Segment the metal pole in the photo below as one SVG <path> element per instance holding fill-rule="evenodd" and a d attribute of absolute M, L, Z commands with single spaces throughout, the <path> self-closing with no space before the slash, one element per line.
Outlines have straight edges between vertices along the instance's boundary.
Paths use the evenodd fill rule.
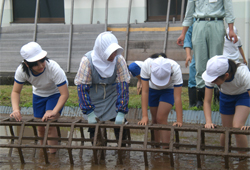
<path fill-rule="evenodd" d="M 3 0 L 2 3 L 1 13 L 0 20 L 0 32 L 1 34 L 2 23 L 3 19 L 3 15 L 4 9 L 5 0 Z"/>
<path fill-rule="evenodd" d="M 39 0 L 37 0 L 36 3 L 35 19 L 34 26 L 34 30 L 33 41 L 36 42 L 37 40 L 37 21 L 38 17 L 39 5 Z"/>
<path fill-rule="evenodd" d="M 91 7 L 91 13 L 90 20 L 90 24 L 93 24 L 93 12 L 94 4 L 94 0 L 92 0 Z"/>
<path fill-rule="evenodd" d="M 169 16 L 170 10 L 171 0 L 168 0 L 167 14 L 166 17 L 166 24 L 165 37 L 164 42 L 163 53 L 166 53 L 167 44 L 168 34 L 168 30 L 169 20 Z"/>
<path fill-rule="evenodd" d="M 108 19 L 108 0 L 106 0 L 105 14 L 105 31 L 107 31 Z"/>
<path fill-rule="evenodd" d="M 72 41 L 73 25 L 73 21 L 74 5 L 74 0 L 71 0 L 71 11 L 70 26 L 69 37 L 68 56 L 67 66 L 67 70 L 68 74 L 70 72 L 71 58 L 72 45 Z"/>
<path fill-rule="evenodd" d="M 185 1 L 186 0 L 182 0 L 181 9 L 181 16 L 180 21 L 183 22 L 184 9 Z"/>
<path fill-rule="evenodd" d="M 128 46 L 129 36 L 130 22 L 131 8 L 132 4 L 132 0 L 130 0 L 129 3 L 128 15 L 127 22 L 126 38 L 125 46 L 124 55 L 125 61 L 127 61 L 127 52 Z"/>

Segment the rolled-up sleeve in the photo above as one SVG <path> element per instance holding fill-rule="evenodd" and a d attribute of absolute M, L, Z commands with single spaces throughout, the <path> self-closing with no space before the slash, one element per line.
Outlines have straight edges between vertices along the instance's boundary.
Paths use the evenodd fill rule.
<path fill-rule="evenodd" d="M 232 0 L 224 0 L 224 5 L 225 15 L 225 19 L 226 23 L 234 23 L 235 19 L 233 11 Z"/>
<path fill-rule="evenodd" d="M 188 0 L 187 6 L 186 8 L 186 12 L 184 20 L 182 24 L 182 26 L 188 27 L 192 25 L 193 21 L 193 15 L 195 11 L 195 2 L 192 0 Z"/>

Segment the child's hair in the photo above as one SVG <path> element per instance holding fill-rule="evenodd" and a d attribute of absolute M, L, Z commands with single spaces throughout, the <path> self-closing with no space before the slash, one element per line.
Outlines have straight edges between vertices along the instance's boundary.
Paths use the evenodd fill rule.
<path fill-rule="evenodd" d="M 26 60 L 25 60 L 21 63 L 22 65 L 23 72 L 25 72 L 28 76 L 29 78 L 30 76 L 29 71 L 29 67 L 31 70 L 32 67 L 39 65 L 37 63 L 38 61 L 43 62 L 46 60 L 48 62 L 50 61 L 48 59 L 50 58 L 45 57 L 43 58 L 42 59 L 35 62 L 29 62 Z M 29 66 L 28 68 L 27 65 Z"/>
<path fill-rule="evenodd" d="M 164 53 L 156 53 L 154 54 L 153 54 L 149 57 L 152 58 L 158 58 L 160 56 L 164 57 L 162 58 L 167 58 L 166 54 Z"/>
<path fill-rule="evenodd" d="M 233 60 L 229 59 L 228 60 L 229 67 L 227 71 L 225 74 L 224 74 L 218 77 L 219 78 L 223 79 L 225 75 L 227 73 L 229 73 L 229 75 L 234 75 L 236 72 L 238 67 L 241 63 L 236 64 Z"/>

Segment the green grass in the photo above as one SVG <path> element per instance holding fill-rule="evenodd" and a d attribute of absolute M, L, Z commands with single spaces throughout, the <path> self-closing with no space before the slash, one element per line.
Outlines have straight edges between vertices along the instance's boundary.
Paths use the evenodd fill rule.
<path fill-rule="evenodd" d="M 31 107 L 32 105 L 32 86 L 28 85 L 24 85 L 21 93 L 20 100 L 20 107 Z M 0 106 L 11 106 L 11 98 L 10 96 L 12 89 L 13 86 L 9 85 L 0 85 Z M 130 87 L 129 90 L 129 108 L 141 108 L 141 95 L 137 95 L 136 92 L 136 87 Z M 69 91 L 70 95 L 65 105 L 66 106 L 74 107 L 78 107 L 78 99 L 77 90 L 76 86 L 69 86 Z M 182 91 L 182 100 L 183 110 L 202 110 L 202 108 L 199 109 L 196 107 L 189 108 L 188 88 L 183 86 Z M 212 111 L 218 111 L 219 109 L 219 105 L 217 104 L 213 104 L 212 107 Z"/>

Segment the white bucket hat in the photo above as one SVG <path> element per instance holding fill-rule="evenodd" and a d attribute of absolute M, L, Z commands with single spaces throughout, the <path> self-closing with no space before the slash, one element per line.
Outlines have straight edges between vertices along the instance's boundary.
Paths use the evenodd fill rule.
<path fill-rule="evenodd" d="M 220 76 L 225 74 L 228 70 L 229 66 L 228 62 L 228 58 L 222 55 L 218 56 L 215 56 L 208 60 L 206 67 L 206 70 L 202 75 L 203 80 L 207 82 L 212 82 L 218 78 Z"/>
<path fill-rule="evenodd" d="M 35 42 L 31 42 L 27 44 L 26 44 L 21 48 L 20 53 L 23 58 L 27 61 L 30 62 L 34 62 L 39 60 L 45 57 L 46 57 L 47 53 L 46 51 L 42 50 L 41 46 L 37 43 Z"/>
<path fill-rule="evenodd" d="M 157 57 L 153 62 L 151 66 L 151 79 L 152 83 L 158 86 L 163 86 L 167 85 L 170 79 L 171 73 L 171 65 L 166 59 L 162 57 Z"/>

